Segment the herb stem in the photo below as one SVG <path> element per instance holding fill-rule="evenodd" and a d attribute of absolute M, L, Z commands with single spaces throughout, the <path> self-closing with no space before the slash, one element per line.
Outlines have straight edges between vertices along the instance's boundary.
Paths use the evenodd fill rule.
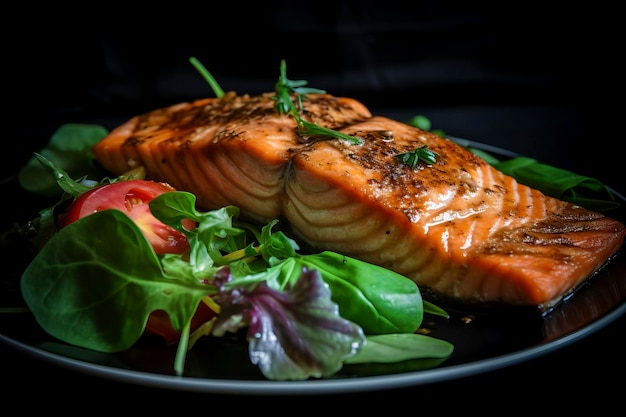
<path fill-rule="evenodd" d="M 250 251 L 252 248 L 255 252 L 255 254 L 259 254 L 261 250 L 257 247 L 246 247 L 229 253 L 223 256 L 223 259 L 228 262 L 230 262 L 245 258 L 251 256 Z"/>
<path fill-rule="evenodd" d="M 224 92 L 223 90 L 212 75 L 204 66 L 199 60 L 192 56 L 189 59 L 189 61 L 203 77 L 209 84 L 213 90 L 217 98 L 220 98 L 224 96 Z"/>
<path fill-rule="evenodd" d="M 282 59 L 280 67 L 280 75 L 275 87 L 276 96 L 274 98 L 276 101 L 275 108 L 279 114 L 291 114 L 297 122 L 298 131 L 301 135 L 321 137 L 326 137 L 346 140 L 354 144 L 361 144 L 364 142 L 361 138 L 349 135 L 327 128 L 303 120 L 300 114 L 302 110 L 302 101 L 308 93 L 325 93 L 325 90 L 306 87 L 308 81 L 302 80 L 291 80 L 286 77 L 286 62 Z M 295 99 L 299 105 L 296 106 L 290 96 L 295 93 Z"/>

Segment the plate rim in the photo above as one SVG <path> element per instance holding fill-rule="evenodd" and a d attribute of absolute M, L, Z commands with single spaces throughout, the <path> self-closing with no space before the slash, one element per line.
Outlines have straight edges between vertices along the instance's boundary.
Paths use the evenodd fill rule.
<path fill-rule="evenodd" d="M 441 382 L 477 375 L 515 365 L 544 355 L 565 347 L 600 330 L 626 313 L 626 301 L 592 323 L 568 334 L 545 343 L 493 357 L 460 364 L 396 374 L 331 379 L 318 379 L 299 381 L 247 380 L 190 377 L 160 374 L 145 371 L 124 369 L 87 362 L 43 350 L 29 344 L 15 340 L 0 333 L 0 341 L 19 352 L 63 368 L 88 375 L 126 383 L 171 390 L 217 394 L 256 395 L 298 395 L 341 394 L 379 390 L 395 389 Z"/>

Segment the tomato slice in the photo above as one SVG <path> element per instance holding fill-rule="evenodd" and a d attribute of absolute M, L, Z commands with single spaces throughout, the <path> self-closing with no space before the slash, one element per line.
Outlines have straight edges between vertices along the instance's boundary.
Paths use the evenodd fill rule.
<path fill-rule="evenodd" d="M 151 313 L 146 324 L 145 333 L 161 337 L 167 344 L 176 343 L 180 338 L 180 333 L 175 330 L 171 324 L 168 314 L 162 310 L 158 310 Z M 214 311 L 203 302 L 201 302 L 192 319 L 190 325 L 190 331 L 193 332 L 201 325 L 208 321 L 218 314 Z"/>
<path fill-rule="evenodd" d="M 167 192 L 176 190 L 166 183 L 136 179 L 134 180 L 122 181 L 99 186 L 86 192 L 77 198 L 70 206 L 59 226 L 63 227 L 79 219 L 99 211 L 110 209 L 117 209 L 128 215 L 140 229 L 157 254 L 173 253 L 178 254 L 182 253 L 189 248 L 188 240 L 183 233 L 163 223 L 154 217 L 150 211 L 148 203 L 156 197 Z M 195 222 L 189 220 L 184 227 L 195 228 Z"/>

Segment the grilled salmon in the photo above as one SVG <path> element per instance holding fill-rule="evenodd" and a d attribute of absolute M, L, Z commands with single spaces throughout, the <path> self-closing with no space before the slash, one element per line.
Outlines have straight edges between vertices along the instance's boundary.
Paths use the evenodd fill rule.
<path fill-rule="evenodd" d="M 326 94 L 308 94 L 303 104 L 302 117 L 310 122 L 362 139 L 362 144 L 339 139 L 319 140 L 300 136 L 293 116 L 276 113 L 271 93 L 254 96 L 229 93 L 220 98 L 181 103 L 133 117 L 95 145 L 93 152 L 98 162 L 116 176 L 143 165 L 149 177 L 195 194 L 200 209 L 214 209 L 229 205 L 239 206 L 242 217 L 259 222 L 281 219 L 298 240 L 314 250 L 331 250 L 391 269 L 413 280 L 426 292 L 439 300 L 465 304 L 528 306 L 544 311 L 559 303 L 620 250 L 626 233 L 625 225 L 612 218 L 545 195 L 496 170 L 479 157 L 450 140 L 392 119 L 374 115 L 358 100 Z M 412 166 L 398 160 L 396 156 L 425 146 L 437 155 L 434 163 Z"/>

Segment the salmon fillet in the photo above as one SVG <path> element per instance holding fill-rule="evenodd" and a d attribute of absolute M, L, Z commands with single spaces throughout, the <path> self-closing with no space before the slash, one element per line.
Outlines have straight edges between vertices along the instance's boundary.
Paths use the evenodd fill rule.
<path fill-rule="evenodd" d="M 254 96 L 227 94 L 219 99 L 204 99 L 156 110 L 129 119 L 93 147 L 97 162 L 117 176 L 142 165 L 150 178 L 196 194 L 199 209 L 214 209 L 229 205 L 239 206 L 242 217 L 261 223 L 277 218 L 287 224 L 297 239 L 314 250 L 331 250 L 391 269 L 415 281 L 425 291 L 440 300 L 464 304 L 530 306 L 545 312 L 571 293 L 621 249 L 626 232 L 624 224 L 612 218 L 545 195 L 496 170 L 479 157 L 450 140 L 385 117 L 375 116 L 358 100 L 326 94 L 309 94 L 304 104 L 303 119 L 363 139 L 362 145 L 339 139 L 316 140 L 300 137 L 293 117 L 276 113 L 271 93 Z M 398 161 L 395 156 L 426 145 L 439 155 L 434 164 L 411 167 Z"/>

